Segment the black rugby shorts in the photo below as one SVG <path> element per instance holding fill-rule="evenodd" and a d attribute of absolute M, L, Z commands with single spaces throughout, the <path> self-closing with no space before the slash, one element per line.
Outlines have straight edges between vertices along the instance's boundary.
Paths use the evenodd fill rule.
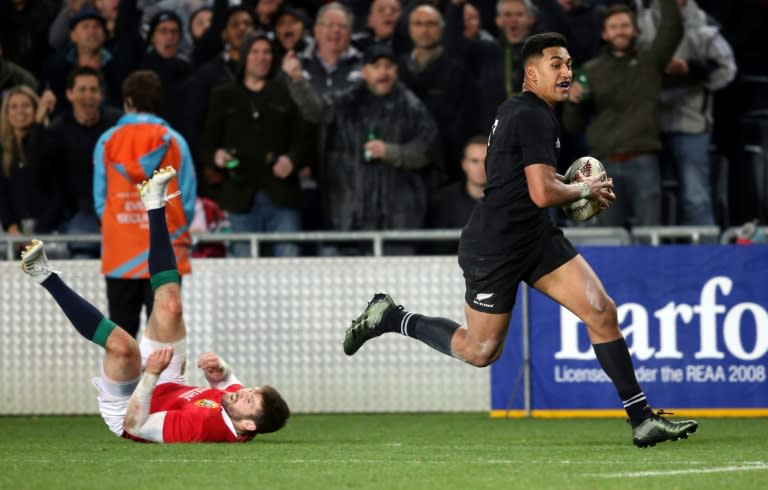
<path fill-rule="evenodd" d="M 575 257 L 578 253 L 559 228 L 552 227 L 523 252 L 514 256 L 504 255 L 476 255 L 460 246 L 458 260 L 464 275 L 466 288 L 465 301 L 474 310 L 489 313 L 509 313 L 513 309 L 519 283 L 523 281 L 530 285 Z"/>

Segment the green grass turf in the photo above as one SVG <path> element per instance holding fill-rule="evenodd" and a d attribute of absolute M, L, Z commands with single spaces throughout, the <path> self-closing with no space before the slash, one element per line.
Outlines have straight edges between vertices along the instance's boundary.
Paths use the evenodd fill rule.
<path fill-rule="evenodd" d="M 295 415 L 282 432 L 258 437 L 249 444 L 157 445 L 136 443 L 114 437 L 98 417 L 0 417 L 0 489 L 211 489 L 455 489 L 642 489 L 768 489 L 768 419 L 703 419 L 698 432 L 688 440 L 664 443 L 644 450 L 632 446 L 629 427 L 619 420 L 494 420 L 483 414 L 305 415 Z"/>

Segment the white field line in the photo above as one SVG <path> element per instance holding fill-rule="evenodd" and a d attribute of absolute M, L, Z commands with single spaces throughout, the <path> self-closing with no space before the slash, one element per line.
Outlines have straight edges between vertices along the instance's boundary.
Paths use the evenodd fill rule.
<path fill-rule="evenodd" d="M 584 476 L 606 478 L 639 478 L 659 476 L 693 475 L 700 474 L 721 473 L 768 470 L 768 464 L 761 462 L 745 462 L 737 465 L 707 468 L 672 470 L 655 470 L 631 472 L 599 473 L 593 473 L 582 475 Z"/>
<path fill-rule="evenodd" d="M 360 458 L 341 459 L 335 458 L 295 458 L 279 461 L 274 461 L 275 464 L 317 464 L 324 465 L 357 464 L 367 465 L 392 464 L 433 465 L 454 464 L 454 461 L 429 459 L 411 460 Z M 594 461 L 516 459 L 476 459 L 465 461 L 466 464 L 483 465 L 556 465 L 577 466 L 596 465 Z M 150 458 L 145 461 L 151 464 L 183 464 L 232 463 L 238 464 L 253 461 L 249 458 L 226 457 L 228 458 Z M 49 459 L 45 458 L 27 459 L 20 455 L 19 457 L 5 459 L 7 463 L 22 464 L 41 464 L 45 465 L 57 463 L 80 464 L 88 464 L 97 463 L 102 460 L 83 458 L 65 458 Z M 768 464 L 760 462 L 734 462 L 733 465 L 764 465 L 755 469 L 768 469 Z M 601 476 L 605 477 L 622 476 L 630 473 L 606 473 L 600 474 L 594 473 L 587 476 Z M 687 465 L 704 465 L 704 461 L 677 461 L 676 464 Z M 623 460 L 612 461 L 604 459 L 601 464 L 625 465 L 627 461 Z M 109 462 L 115 464 L 130 460 L 112 457 Z M 697 472 L 697 470 L 685 470 L 688 471 Z"/>
<path fill-rule="evenodd" d="M 638 478 L 739 472 L 768 470 L 768 462 L 758 461 L 748 461 L 740 462 L 734 461 L 727 466 L 694 468 L 674 470 L 657 470 L 597 473 L 582 473 L 581 477 L 602 478 Z M 298 459 L 294 458 L 281 461 L 274 461 L 275 464 L 304 465 L 380 465 L 394 464 L 401 465 L 435 465 L 454 464 L 454 461 L 428 459 L 416 460 L 378 459 L 358 458 L 351 459 L 325 458 Z M 594 465 L 595 461 L 551 460 L 478 459 L 468 461 L 464 464 L 483 466 L 527 466 L 539 464 L 571 466 Z M 192 464 L 231 463 L 238 464 L 253 461 L 249 458 L 233 458 L 150 458 L 145 461 L 151 464 Z M 101 463 L 105 461 L 85 458 L 63 458 L 51 459 L 43 458 L 29 459 L 18 457 L 5 461 L 11 464 L 39 464 L 46 465 L 65 462 L 72 464 L 91 464 Z M 677 461 L 676 464 L 685 465 L 704 465 L 704 461 Z M 602 461 L 603 464 L 616 464 L 625 465 L 627 461 Z M 120 458 L 112 458 L 112 463 L 119 463 Z"/>

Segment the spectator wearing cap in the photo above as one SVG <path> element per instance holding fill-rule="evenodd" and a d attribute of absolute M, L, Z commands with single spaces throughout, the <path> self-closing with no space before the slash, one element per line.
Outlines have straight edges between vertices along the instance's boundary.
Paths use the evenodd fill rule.
<path fill-rule="evenodd" d="M 485 128 L 481 128 L 476 113 L 471 113 L 469 108 L 475 106 L 476 90 L 470 75 L 462 62 L 450 55 L 445 49 L 441 41 L 444 28 L 444 20 L 439 11 L 430 5 L 422 5 L 411 11 L 409 18 L 409 33 L 413 46 L 412 52 L 403 55 L 398 59 L 400 80 L 414 92 L 424 103 L 437 123 L 440 135 L 443 165 L 443 170 L 447 175 L 448 180 L 454 181 L 462 178 L 463 174 L 460 163 L 462 155 L 462 145 L 470 136 Z"/>
<path fill-rule="evenodd" d="M 104 47 L 107 34 L 106 21 L 99 11 L 90 7 L 82 9 L 70 18 L 69 22 L 71 46 L 55 53 L 46 61 L 40 79 L 40 91 L 51 90 L 55 96 L 57 101 L 54 116 L 71 109 L 71 105 L 65 95 L 67 78 L 72 69 L 79 66 L 89 66 L 100 71 L 104 81 L 104 97 L 105 103 L 117 108 L 121 107 L 121 84 L 122 74 L 118 62 L 111 52 Z"/>
<path fill-rule="evenodd" d="M 247 35 L 241 46 L 242 69 L 238 80 L 225 83 L 214 89 L 211 95 L 202 141 L 202 156 L 210 195 L 229 215 L 232 232 L 293 232 L 302 230 L 300 211 L 301 201 L 298 173 L 308 161 L 313 150 L 311 128 L 303 118 L 297 105 L 291 98 L 283 78 L 272 76 L 274 61 L 271 42 L 265 33 Z M 274 254 L 282 257 L 299 255 L 298 245 L 290 243 L 275 243 Z M 250 243 L 236 243 L 231 248 L 231 254 L 238 257 L 250 255 Z M 233 169 L 226 166 L 234 158 L 239 162 Z"/>
<path fill-rule="evenodd" d="M 289 51 L 300 52 L 304 50 L 313 42 L 309 34 L 309 29 L 311 25 L 311 20 L 304 10 L 288 7 L 283 7 L 278 13 L 275 19 L 274 34 L 274 42 L 276 59 L 275 64 L 279 65 L 285 53 Z"/>
<path fill-rule="evenodd" d="M 212 15 L 213 0 L 162 0 L 152 2 L 144 1 L 142 20 L 145 32 L 150 25 L 152 20 L 160 11 L 171 11 L 178 15 L 182 25 L 186 28 L 182 30 L 182 38 L 179 47 L 179 52 L 186 58 L 191 59 L 194 42 L 194 37 L 188 28 L 195 14 L 199 12 L 208 12 L 208 16 Z"/>
<path fill-rule="evenodd" d="M 127 74 L 139 69 L 153 70 L 160 78 L 162 83 L 162 104 L 158 114 L 175 129 L 181 128 L 183 121 L 183 108 L 184 100 L 179 95 L 185 82 L 192 72 L 192 65 L 179 55 L 179 48 L 182 37 L 183 26 L 181 18 L 175 12 L 168 10 L 158 10 L 150 20 L 146 41 L 138 34 L 141 17 L 141 12 L 137 6 L 137 0 L 121 0 L 118 15 L 118 50 L 123 73 Z"/>
<path fill-rule="evenodd" d="M 47 34 L 50 47 L 56 51 L 65 49 L 70 45 L 69 32 L 70 31 L 69 24 L 73 17 L 81 10 L 85 8 L 92 8 L 98 11 L 105 20 L 106 34 L 105 47 L 114 53 L 113 44 L 115 34 L 117 11 L 117 1 L 111 0 L 65 0 L 61 2 L 61 8 L 58 14 L 51 24 Z"/>
<path fill-rule="evenodd" d="M 227 0 L 215 0 L 212 23 L 200 42 L 201 54 L 218 45 L 219 52 L 202 65 L 196 68 L 185 84 L 183 91 L 184 103 L 184 123 L 180 129 L 185 138 L 192 143 L 198 174 L 202 176 L 207 167 L 201 164 L 198 144 L 206 117 L 209 97 L 212 89 L 218 84 L 236 80 L 240 65 L 240 50 L 244 37 L 254 30 L 255 21 L 252 11 L 242 6 L 228 7 Z M 205 194 L 205 185 L 200 191 Z"/>
<path fill-rule="evenodd" d="M 363 80 L 345 89 L 319 94 L 303 76 L 301 64 L 295 56 L 287 55 L 282 68 L 290 80 L 289 88 L 307 120 L 327 124 L 325 164 L 319 169 L 318 178 L 323 196 L 324 212 L 332 230 L 379 230 L 424 228 L 427 209 L 427 189 L 421 174 L 428 171 L 432 160 L 432 151 L 437 141 L 436 124 L 421 100 L 398 80 L 398 67 L 392 51 L 384 45 L 374 45 L 366 52 L 362 75 Z M 385 253 L 413 253 L 412 247 L 403 247 L 397 250 L 385 246 Z"/>

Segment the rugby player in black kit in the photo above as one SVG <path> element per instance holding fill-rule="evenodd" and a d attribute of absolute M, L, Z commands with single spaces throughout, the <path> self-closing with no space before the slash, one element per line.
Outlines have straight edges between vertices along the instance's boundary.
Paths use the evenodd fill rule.
<path fill-rule="evenodd" d="M 500 105 L 489 138 L 486 162 L 487 182 L 484 199 L 475 206 L 473 213 L 461 236 L 458 259 L 466 281 L 465 306 L 466 326 L 444 318 L 429 317 L 404 311 L 385 293 L 376 294 L 365 310 L 347 329 L 343 345 L 346 355 L 352 355 L 368 340 L 390 331 L 418 339 L 436 350 L 479 367 L 490 365 L 501 355 L 519 283 L 524 281 L 577 315 L 585 324 L 598 361 L 615 386 L 632 425 L 634 444 L 640 447 L 652 446 L 659 442 L 684 438 L 697 429 L 697 422 L 690 420 L 669 420 L 652 411 L 636 379 L 628 348 L 619 328 L 616 307 L 593 270 L 552 221 L 547 208 L 560 207 L 582 198 L 593 199 L 605 210 L 615 199 L 611 178 L 602 183 L 603 174 L 590 177 L 577 175 L 575 183 L 567 183 L 556 171 L 559 148 L 559 126 L 552 109 L 556 103 L 566 100 L 572 77 L 571 60 L 564 37 L 556 33 L 541 33 L 528 38 L 522 51 L 524 66 L 523 92 Z"/>

